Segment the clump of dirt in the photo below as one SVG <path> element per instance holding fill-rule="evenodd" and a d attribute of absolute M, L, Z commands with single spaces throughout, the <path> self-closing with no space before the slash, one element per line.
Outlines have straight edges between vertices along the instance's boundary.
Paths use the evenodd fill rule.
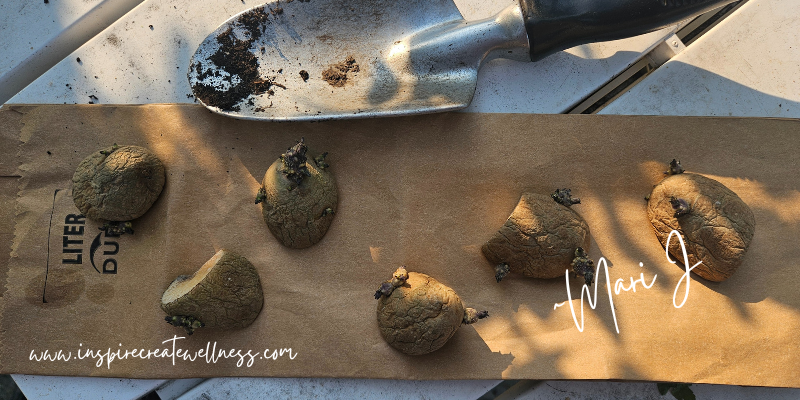
<path fill-rule="evenodd" d="M 121 44 L 121 40 L 114 34 L 112 34 L 107 37 L 106 41 L 110 44 L 115 47 L 119 47 Z"/>
<path fill-rule="evenodd" d="M 252 95 L 258 95 L 270 92 L 272 86 L 284 87 L 275 83 L 273 78 L 262 78 L 259 73 L 259 60 L 251 49 L 253 43 L 259 40 L 264 31 L 264 26 L 269 22 L 269 18 L 281 14 L 283 9 L 268 9 L 264 6 L 242 14 L 236 22 L 236 26 L 245 32 L 249 39 L 242 39 L 237 36 L 232 27 L 221 33 L 215 38 L 221 47 L 208 59 L 213 63 L 214 67 L 204 69 L 200 62 L 196 61 L 192 67 L 197 74 L 197 80 L 201 81 L 212 76 L 220 78 L 220 70 L 226 71 L 229 75 L 221 79 L 225 81 L 215 84 L 195 83 L 192 88 L 197 98 L 207 105 L 215 107 L 225 111 L 240 111 L 239 103 L 244 99 Z M 239 82 L 233 85 L 233 76 L 238 77 Z M 225 86 L 230 86 L 226 91 Z"/>
<path fill-rule="evenodd" d="M 310 76 L 308 72 L 305 70 L 301 70 L 299 73 L 304 82 L 308 80 Z"/>
<path fill-rule="evenodd" d="M 732 275 L 741 263 L 754 234 L 755 228 L 755 218 L 750 208 L 731 190 L 718 181 L 694 173 L 684 173 L 682 168 L 675 170 L 671 166 L 668 176 L 655 186 L 648 200 L 647 210 L 650 221 L 659 240 L 664 247 L 672 231 L 678 231 L 685 241 L 689 265 L 703 262 L 692 270 L 699 276 L 710 281 L 723 281 Z M 669 251 L 678 261 L 678 265 L 683 266 L 683 252 L 676 237 L 671 237 Z"/>
<path fill-rule="evenodd" d="M 355 59 L 350 55 L 345 61 L 332 65 L 322 73 L 322 78 L 333 87 L 340 87 L 344 86 L 348 79 L 348 73 L 360 72 L 360 68 Z"/>

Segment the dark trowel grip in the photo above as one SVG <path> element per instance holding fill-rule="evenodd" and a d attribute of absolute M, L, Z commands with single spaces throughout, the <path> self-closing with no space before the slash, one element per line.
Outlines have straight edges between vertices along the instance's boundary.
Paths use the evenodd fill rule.
<path fill-rule="evenodd" d="M 520 0 L 531 49 L 531 60 L 536 61 L 556 52 L 581 44 L 612 40 L 639 35 L 656 30 L 695 16 L 734 1 L 735 0 Z"/>

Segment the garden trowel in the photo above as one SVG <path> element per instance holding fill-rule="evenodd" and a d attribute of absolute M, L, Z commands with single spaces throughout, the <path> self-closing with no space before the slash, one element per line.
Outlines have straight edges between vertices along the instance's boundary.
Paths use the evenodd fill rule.
<path fill-rule="evenodd" d="M 497 57 L 526 61 L 536 61 L 556 52 L 581 44 L 618 39 L 650 32 L 732 2 L 728 0 L 522 0 L 491 18 L 466 22 L 452 0 L 283 0 L 254 7 L 229 19 L 203 41 L 192 58 L 188 75 L 194 96 L 212 111 L 237 118 L 260 120 L 316 120 L 416 114 L 454 110 L 468 106 L 475 92 L 479 67 L 484 61 Z"/>

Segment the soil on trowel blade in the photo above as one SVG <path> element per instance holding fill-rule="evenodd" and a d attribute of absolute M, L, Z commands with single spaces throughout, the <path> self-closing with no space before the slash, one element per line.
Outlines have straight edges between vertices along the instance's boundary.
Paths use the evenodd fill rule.
<path fill-rule="evenodd" d="M 348 79 L 348 74 L 351 73 L 359 72 L 360 68 L 354 57 L 350 56 L 344 61 L 333 65 L 322 73 L 322 77 L 326 82 L 335 87 L 340 87 L 344 86 Z"/>
<path fill-rule="evenodd" d="M 236 26 L 244 32 L 244 36 L 249 38 L 245 40 L 231 28 L 219 34 L 216 39 L 220 46 L 218 50 L 207 59 L 215 65 L 209 66 L 197 62 L 192 66 L 197 74 L 197 82 L 193 86 L 194 95 L 206 105 L 216 107 L 224 111 L 240 111 L 240 101 L 249 97 L 266 93 L 273 94 L 272 86 L 284 87 L 274 82 L 275 77 L 264 78 L 259 75 L 259 63 L 252 47 L 254 42 L 258 41 L 263 34 L 265 25 L 282 12 L 282 8 L 269 9 L 265 6 L 242 14 L 236 22 Z M 201 83 L 209 77 L 222 77 L 220 70 L 228 73 L 215 84 Z M 233 77 L 238 77 L 239 82 L 233 85 Z"/>

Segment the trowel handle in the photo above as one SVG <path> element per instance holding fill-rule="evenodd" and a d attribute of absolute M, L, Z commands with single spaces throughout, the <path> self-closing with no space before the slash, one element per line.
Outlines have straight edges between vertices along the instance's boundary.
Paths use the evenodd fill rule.
<path fill-rule="evenodd" d="M 536 61 L 556 52 L 581 44 L 619 39 L 638 35 L 653 31 L 701 14 L 734 1 L 735 0 L 519 0 L 523 12 L 531 50 L 531 60 Z"/>

